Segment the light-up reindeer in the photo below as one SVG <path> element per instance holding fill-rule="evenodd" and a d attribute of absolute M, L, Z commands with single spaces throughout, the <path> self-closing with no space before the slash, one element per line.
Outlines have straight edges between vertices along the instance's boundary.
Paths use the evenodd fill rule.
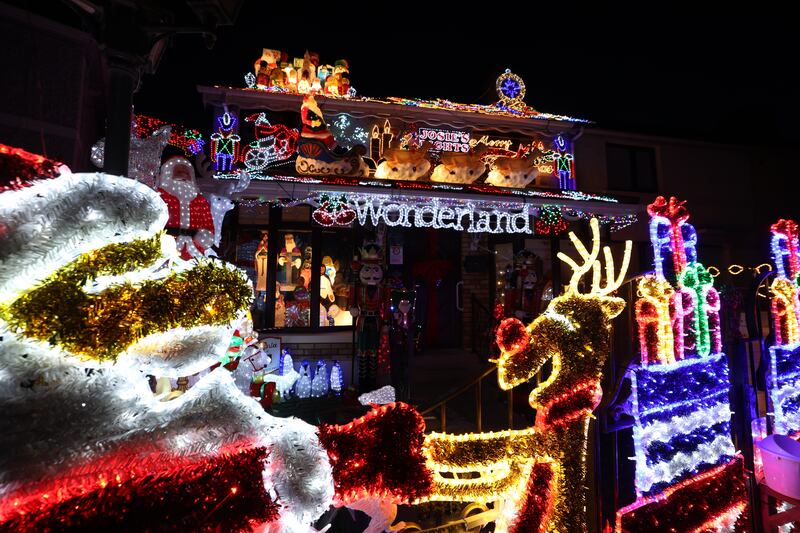
<path fill-rule="evenodd" d="M 800 343 L 800 287 L 798 287 L 798 274 L 800 274 L 800 254 L 798 250 L 798 225 L 792 220 L 781 219 L 771 226 L 772 236 L 771 248 L 777 271 L 776 277 L 771 285 L 772 299 L 772 311 L 774 324 L 776 345 L 794 345 Z"/>
<path fill-rule="evenodd" d="M 622 265 L 616 277 L 611 250 L 604 246 L 606 282 L 602 284 L 598 222 L 593 218 L 590 223 L 593 239 L 590 252 L 572 232 L 569 237 L 582 258 L 580 264 L 561 252 L 558 257 L 572 268 L 573 273 L 567 292 L 552 301 L 545 313 L 526 327 L 516 318 L 505 319 L 498 328 L 497 339 L 501 354 L 497 362 L 499 386 L 506 391 L 529 380 L 551 359 L 552 371 L 549 377 L 531 392 L 528 403 L 537 410 L 536 425 L 527 429 L 463 435 L 432 433 L 427 436 L 424 448 L 434 480 L 433 492 L 421 501 L 495 502 L 500 506 L 495 531 L 541 531 L 578 532 L 586 530 L 585 464 L 588 426 L 592 412 L 603 397 L 600 382 L 604 365 L 609 353 L 611 320 L 623 310 L 625 301 L 610 294 L 622 284 L 630 258 L 631 242 L 627 241 Z M 579 281 L 591 271 L 591 291 L 580 293 Z"/>

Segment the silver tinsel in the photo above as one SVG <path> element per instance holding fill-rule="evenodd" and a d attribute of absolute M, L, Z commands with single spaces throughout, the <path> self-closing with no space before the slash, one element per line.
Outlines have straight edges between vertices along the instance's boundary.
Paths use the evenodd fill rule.
<path fill-rule="evenodd" d="M 226 369 L 220 367 L 199 379 L 187 392 L 170 401 L 160 402 L 149 389 L 147 374 L 157 370 L 162 375 L 181 375 L 211 364 L 228 345 L 233 324 L 218 328 L 206 327 L 171 331 L 144 339 L 113 363 L 81 360 L 46 343 L 18 337 L 0 320 L 0 455 L 0 499 L 5 500 L 52 489 L 65 476 L 95 483 L 110 463 L 124 471 L 145 464 L 169 464 L 174 460 L 212 457 L 227 445 L 267 447 L 269 460 L 264 464 L 264 489 L 280 501 L 282 531 L 305 529 L 331 505 L 334 492 L 331 467 L 313 426 L 296 419 L 282 419 L 269 416 L 254 399 L 243 395 Z M 155 191 L 127 179 L 99 174 L 67 175 L 20 190 L 0 194 L 0 214 L 5 228 L 0 234 L 0 301 L 8 303 L 81 253 L 109 244 L 152 236 L 163 228 L 168 212 Z"/>
<path fill-rule="evenodd" d="M 159 128 L 149 137 L 144 139 L 139 138 L 132 128 L 131 132 L 128 171 L 128 176 L 151 187 L 155 185 L 156 175 L 160 167 L 162 154 L 171 134 L 171 126 L 166 125 Z M 104 148 L 105 138 L 98 140 L 92 147 L 90 158 L 94 165 L 102 169 L 104 165 Z"/>

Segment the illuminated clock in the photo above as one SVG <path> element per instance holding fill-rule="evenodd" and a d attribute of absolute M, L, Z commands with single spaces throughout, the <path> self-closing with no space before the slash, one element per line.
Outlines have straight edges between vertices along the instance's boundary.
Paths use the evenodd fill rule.
<path fill-rule="evenodd" d="M 510 107 L 514 107 L 522 105 L 522 101 L 525 96 L 525 86 L 524 82 L 520 77 L 513 73 L 507 68 L 504 73 L 499 76 L 496 83 L 496 87 L 501 104 Z"/>

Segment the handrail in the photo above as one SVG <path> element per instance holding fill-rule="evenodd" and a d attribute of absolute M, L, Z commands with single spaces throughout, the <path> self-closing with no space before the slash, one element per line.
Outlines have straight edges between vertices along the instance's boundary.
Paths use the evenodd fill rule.
<path fill-rule="evenodd" d="M 422 416 L 438 408 L 461 395 L 473 387 L 480 381 L 497 370 L 496 365 L 493 365 L 473 380 L 455 391 L 449 394 L 443 399 L 438 401 L 420 412 Z"/>
<path fill-rule="evenodd" d="M 471 330 L 472 334 L 471 339 L 471 348 L 474 353 L 485 358 L 491 351 L 492 337 L 491 333 L 496 325 L 494 317 L 488 308 L 472 292 L 471 297 Z"/>
<path fill-rule="evenodd" d="M 474 387 L 475 393 L 476 419 L 477 432 L 482 432 L 482 381 L 487 377 L 497 371 L 497 366 L 493 365 L 478 376 L 476 378 L 427 408 L 420 410 L 420 414 L 424 415 L 439 409 L 440 424 L 441 432 L 446 432 L 446 415 L 447 403 L 455 399 Z M 507 393 L 508 411 L 508 429 L 513 429 L 513 391 L 508 389 Z"/>

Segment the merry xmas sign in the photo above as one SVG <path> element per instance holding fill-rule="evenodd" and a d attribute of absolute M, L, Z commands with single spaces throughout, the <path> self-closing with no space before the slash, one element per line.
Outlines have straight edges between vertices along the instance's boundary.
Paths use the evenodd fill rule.
<path fill-rule="evenodd" d="M 350 197 L 347 202 L 349 207 L 355 211 L 358 224 L 365 225 L 368 219 L 374 225 L 383 223 L 391 227 L 397 226 L 408 227 L 429 227 L 443 229 L 451 229 L 473 233 L 515 233 L 534 234 L 529 221 L 533 212 L 527 204 L 513 204 L 508 208 L 497 206 L 488 207 L 467 201 L 454 206 L 451 202 L 444 203 L 438 199 L 408 198 L 404 199 L 385 195 L 364 195 Z"/>

